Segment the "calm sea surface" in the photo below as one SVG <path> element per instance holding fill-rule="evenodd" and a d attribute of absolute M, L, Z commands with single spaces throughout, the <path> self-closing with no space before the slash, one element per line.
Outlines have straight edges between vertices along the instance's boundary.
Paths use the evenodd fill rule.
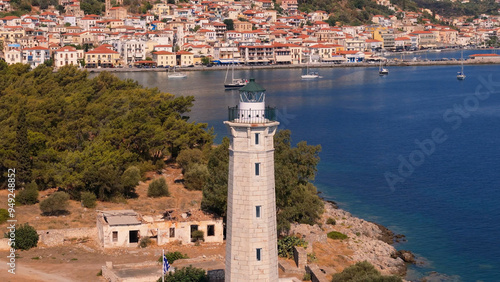
<path fill-rule="evenodd" d="M 338 202 L 340 206 L 357 216 L 383 224 L 398 233 L 406 234 L 408 242 L 395 246 L 400 249 L 409 249 L 422 258 L 424 265 L 412 267 L 408 279 L 418 279 L 432 271 L 448 274 L 453 281 L 500 281 L 500 76 L 500 65 L 465 66 L 466 81 L 457 81 L 456 76 L 459 66 L 407 67 L 389 67 L 389 76 L 379 77 L 377 68 L 339 68 L 319 70 L 323 78 L 316 81 L 301 81 L 301 69 L 277 70 L 237 71 L 235 77 L 254 77 L 256 81 L 267 89 L 267 104 L 278 106 L 280 127 L 291 130 L 294 143 L 304 139 L 310 144 L 322 144 L 321 161 L 315 183 L 325 198 Z M 204 72 L 189 72 L 187 79 L 167 79 L 166 73 L 118 73 L 119 78 L 131 78 L 144 85 L 177 95 L 192 95 L 197 99 L 189 117 L 198 122 L 205 122 L 214 127 L 218 141 L 227 134 L 222 122 L 227 119 L 227 107 L 237 105 L 238 91 L 225 91 L 223 87 L 225 70 Z M 461 56 L 456 52 L 441 55 L 449 58 Z M 392 188 L 385 176 L 393 183 Z"/>

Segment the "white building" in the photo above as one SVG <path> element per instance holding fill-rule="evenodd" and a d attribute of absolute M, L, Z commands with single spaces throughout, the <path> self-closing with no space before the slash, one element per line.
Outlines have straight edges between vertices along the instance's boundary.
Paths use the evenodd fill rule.
<path fill-rule="evenodd" d="M 32 67 L 30 68 L 35 68 L 39 65 L 44 63 L 45 61 L 50 59 L 50 50 L 47 48 L 36 46 L 37 47 L 27 48 L 22 50 L 22 62 L 30 65 Z"/>
<path fill-rule="evenodd" d="M 231 137 L 229 165 L 228 190 L 225 271 L 225 281 L 278 281 L 278 266 L 275 191 L 274 168 L 274 152 L 273 137 L 279 124 L 274 118 L 274 109 L 265 107 L 265 90 L 252 79 L 240 92 L 239 106 L 229 109 L 229 121 L 224 122 L 228 127 Z"/>
<path fill-rule="evenodd" d="M 170 243 L 179 242 L 183 244 L 192 244 L 196 242 L 193 239 L 193 232 L 199 230 L 203 232 L 203 241 L 209 243 L 223 243 L 223 224 L 221 218 L 215 219 L 199 210 L 186 212 L 182 213 L 175 210 L 168 210 L 161 214 L 154 216 L 142 216 L 132 210 L 111 210 L 98 213 L 97 220 L 98 239 L 102 247 L 106 248 L 121 247 L 136 247 L 142 238 L 148 237 L 159 245 L 164 245 Z"/>
<path fill-rule="evenodd" d="M 117 40 L 112 40 L 106 41 L 113 46 L 113 49 L 120 53 L 121 57 L 125 63 L 125 64 L 129 64 L 134 62 L 144 60 L 146 57 L 146 41 L 139 39 L 115 39 Z"/>
<path fill-rule="evenodd" d="M 22 63 L 22 55 L 20 49 L 20 47 L 16 48 L 11 48 L 7 51 L 5 53 L 5 62 L 9 65 L 18 63 Z M 17 45 L 19 45 L 18 43 Z"/>
<path fill-rule="evenodd" d="M 71 65 L 80 66 L 80 60 L 81 62 L 84 58 L 84 50 L 77 50 L 75 47 L 71 46 L 66 46 L 54 51 L 54 67 L 59 68 L 66 65 Z"/>

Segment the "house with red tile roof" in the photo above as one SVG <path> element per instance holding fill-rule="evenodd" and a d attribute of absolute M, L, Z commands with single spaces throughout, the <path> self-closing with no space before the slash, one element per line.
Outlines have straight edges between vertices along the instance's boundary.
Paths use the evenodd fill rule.
<path fill-rule="evenodd" d="M 4 26 L 17 26 L 21 25 L 21 18 L 20 18 L 16 16 L 6 16 L 2 18 L 0 18 L 0 24 Z"/>
<path fill-rule="evenodd" d="M 109 48 L 109 47 L 113 47 L 107 43 L 85 53 L 85 59 L 86 67 L 92 67 L 90 68 L 101 67 L 112 67 L 120 65 L 121 59 L 119 53 Z"/>
<path fill-rule="evenodd" d="M 22 59 L 22 63 L 28 64 L 32 67 L 30 68 L 35 68 L 46 61 L 50 59 L 50 51 L 49 49 L 44 47 L 37 46 L 35 47 L 22 49 L 21 51 Z"/>
<path fill-rule="evenodd" d="M 472 54 L 474 55 L 469 55 L 469 58 L 475 61 L 488 62 L 500 62 L 500 55 L 498 54 Z"/>
<path fill-rule="evenodd" d="M 80 66 L 80 62 L 82 62 L 84 58 L 84 50 L 78 50 L 74 47 L 70 46 L 65 46 L 54 51 L 54 67 L 57 68 L 68 65 Z"/>
<path fill-rule="evenodd" d="M 176 54 L 172 52 L 166 51 L 157 51 L 152 53 L 152 58 L 155 63 L 156 61 L 156 63 L 158 67 L 165 67 L 169 66 L 170 67 L 176 66 Z"/>
<path fill-rule="evenodd" d="M 194 63 L 194 54 L 190 52 L 182 50 L 177 52 L 176 51 L 176 55 L 177 65 L 182 66 L 186 66 L 193 65 Z"/>

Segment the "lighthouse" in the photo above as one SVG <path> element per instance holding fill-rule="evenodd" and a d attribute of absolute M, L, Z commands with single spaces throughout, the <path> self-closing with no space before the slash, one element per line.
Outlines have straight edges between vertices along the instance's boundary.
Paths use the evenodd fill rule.
<path fill-rule="evenodd" d="M 265 89 L 256 83 L 254 79 L 250 79 L 249 83 L 239 90 L 239 106 L 229 108 L 228 121 L 224 122 L 228 128 L 231 140 L 229 150 L 229 163 L 226 246 L 225 269 L 225 281 L 278 281 L 277 230 L 274 167 L 274 149 L 273 138 L 280 123 L 276 121 L 275 108 L 265 107 Z"/>

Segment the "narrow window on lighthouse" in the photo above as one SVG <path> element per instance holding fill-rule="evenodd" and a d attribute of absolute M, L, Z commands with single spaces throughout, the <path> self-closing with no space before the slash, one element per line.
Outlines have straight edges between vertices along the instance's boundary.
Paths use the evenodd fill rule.
<path fill-rule="evenodd" d="M 255 145 L 258 145 L 259 143 L 259 133 L 255 133 Z"/>
<path fill-rule="evenodd" d="M 259 218 L 261 217 L 261 206 L 256 206 L 256 217 Z"/>
<path fill-rule="evenodd" d="M 261 261 L 261 256 L 262 248 L 257 248 L 256 251 L 256 255 L 257 261 Z"/>
<path fill-rule="evenodd" d="M 260 175 L 260 163 L 255 163 L 255 174 L 256 176 Z"/>

